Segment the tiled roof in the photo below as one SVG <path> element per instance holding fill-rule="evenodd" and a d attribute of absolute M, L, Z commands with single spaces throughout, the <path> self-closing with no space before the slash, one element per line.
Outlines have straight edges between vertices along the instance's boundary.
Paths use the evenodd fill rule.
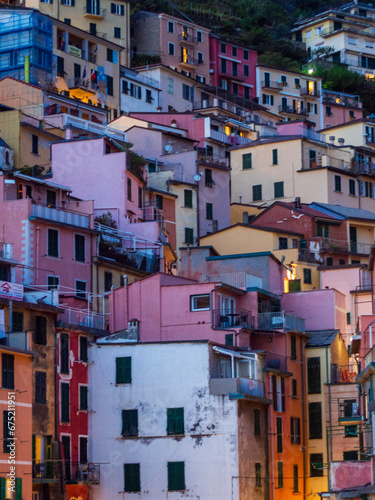
<path fill-rule="evenodd" d="M 307 331 L 306 333 L 312 336 L 308 339 L 306 347 L 319 347 L 330 346 L 336 337 L 340 330 L 319 330 L 315 331 Z"/>
<path fill-rule="evenodd" d="M 338 205 L 319 203 L 313 203 L 310 205 L 314 208 L 330 215 L 336 214 L 341 216 L 347 219 L 362 219 L 373 220 L 375 223 L 375 213 L 366 210 Z"/>

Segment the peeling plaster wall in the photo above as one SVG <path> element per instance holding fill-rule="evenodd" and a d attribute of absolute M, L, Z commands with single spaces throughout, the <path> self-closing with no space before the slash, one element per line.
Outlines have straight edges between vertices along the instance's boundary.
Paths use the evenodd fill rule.
<path fill-rule="evenodd" d="M 205 343 L 158 344 L 97 346 L 91 349 L 92 364 L 89 385 L 96 388 L 90 395 L 89 406 L 95 411 L 89 415 L 89 434 L 95 437 L 91 451 L 90 461 L 101 463 L 101 484 L 92 488 L 93 500 L 116 498 L 122 499 L 132 495 L 118 492 L 124 492 L 124 463 L 140 463 L 141 493 L 137 494 L 137 498 L 159 500 L 163 499 L 176 500 L 181 498 L 226 500 L 239 498 L 235 479 L 238 475 L 237 451 L 238 447 L 237 414 L 237 401 L 229 401 L 228 396 L 214 396 L 209 394 L 209 345 Z M 168 480 L 167 465 L 169 461 L 185 461 L 185 476 L 186 490 L 182 492 L 168 492 Z M 185 436 L 166 436 L 167 408 L 184 407 Z M 138 409 L 139 436 L 126 439 L 121 438 L 121 413 L 122 409 Z M 115 386 L 115 357 L 132 356 L 132 383 Z"/>

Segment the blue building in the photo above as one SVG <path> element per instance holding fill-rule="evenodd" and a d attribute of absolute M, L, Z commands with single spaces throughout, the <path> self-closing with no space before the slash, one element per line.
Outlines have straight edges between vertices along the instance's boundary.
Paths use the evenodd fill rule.
<path fill-rule="evenodd" d="M 26 82 L 44 86 L 50 83 L 52 76 L 53 30 L 53 25 L 52 20 L 36 11 L 21 8 L 9 7 L 0 7 L 0 78 L 10 76 Z"/>

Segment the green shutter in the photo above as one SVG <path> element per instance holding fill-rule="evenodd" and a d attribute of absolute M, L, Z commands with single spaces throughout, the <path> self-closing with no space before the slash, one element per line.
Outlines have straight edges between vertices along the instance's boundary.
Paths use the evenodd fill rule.
<path fill-rule="evenodd" d="M 60 338 L 60 372 L 63 373 L 68 374 L 69 372 L 69 335 L 65 333 L 61 333 Z"/>
<path fill-rule="evenodd" d="M 175 433 L 178 434 L 183 434 L 184 432 L 184 408 L 176 408 L 175 411 Z"/>
<path fill-rule="evenodd" d="M 22 478 L 16 478 L 15 483 L 16 495 L 15 500 L 22 500 Z"/>
<path fill-rule="evenodd" d="M 279 164 L 278 163 L 278 151 L 277 149 L 273 149 L 272 152 L 272 161 L 273 165 Z"/>
<path fill-rule="evenodd" d="M 206 203 L 206 219 L 208 220 L 212 220 L 213 218 L 213 207 L 212 203 Z"/>
<path fill-rule="evenodd" d="M 173 434 L 174 413 L 174 409 L 172 408 L 167 408 L 167 433 L 168 435 Z"/>
<path fill-rule="evenodd" d="M 69 423 L 70 419 L 70 397 L 69 384 L 67 383 L 61 383 L 61 422 L 65 423 Z"/>
<path fill-rule="evenodd" d="M 275 182 L 274 185 L 274 198 L 279 198 L 284 197 L 284 182 L 282 181 L 280 182 Z"/>
<path fill-rule="evenodd" d="M 182 491 L 180 490 L 185 490 L 185 479 L 184 466 L 184 462 L 168 462 L 168 490 L 172 491 L 177 490 Z"/>
<path fill-rule="evenodd" d="M 248 169 L 252 169 L 252 153 L 247 153 L 242 156 L 242 166 L 243 170 Z"/>
<path fill-rule="evenodd" d="M 137 436 L 138 434 L 138 411 L 139 410 L 136 409 L 132 410 L 122 410 L 122 430 L 121 432 L 122 436 Z"/>
<path fill-rule="evenodd" d="M 124 477 L 125 483 L 124 492 L 140 492 L 140 464 L 124 464 Z"/>
<path fill-rule="evenodd" d="M 261 201 L 262 199 L 262 185 L 255 185 L 252 187 L 253 195 L 253 201 Z"/>
<path fill-rule="evenodd" d="M 53 436 L 50 435 L 46 436 L 46 462 L 47 460 L 46 467 L 46 477 L 49 478 L 53 478 L 53 471 L 52 450 L 52 437 Z"/>
<path fill-rule="evenodd" d="M 6 478 L 2 477 L 0 479 L 0 500 L 6 500 Z"/>
<path fill-rule="evenodd" d="M 194 229 L 185 227 L 185 243 L 192 244 L 194 243 L 194 235 L 193 230 Z"/>
<path fill-rule="evenodd" d="M 131 357 L 123 357 L 119 358 L 116 358 L 116 384 L 129 383 L 131 383 L 132 379 L 131 378 Z"/>
<path fill-rule="evenodd" d="M 189 190 L 185 189 L 184 192 L 184 206 L 188 208 L 192 208 L 193 206 L 192 190 Z"/>

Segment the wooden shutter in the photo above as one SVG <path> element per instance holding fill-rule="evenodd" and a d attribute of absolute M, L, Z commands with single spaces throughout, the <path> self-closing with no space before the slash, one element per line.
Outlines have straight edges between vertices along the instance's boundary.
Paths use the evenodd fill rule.
<path fill-rule="evenodd" d="M 111 3 L 111 12 L 112 14 L 116 14 L 116 5 L 113 3 Z"/>
<path fill-rule="evenodd" d="M 46 345 L 47 337 L 47 324 L 46 317 L 42 316 L 36 316 L 36 320 L 35 343 L 37 344 Z"/>
<path fill-rule="evenodd" d="M 122 383 L 131 383 L 131 357 L 122 357 L 120 358 L 116 358 L 116 382 L 117 384 Z"/>
<path fill-rule="evenodd" d="M 124 5 L 121 5 L 121 16 L 124 16 Z"/>
<path fill-rule="evenodd" d="M 65 333 L 61 333 L 60 336 L 60 372 L 63 373 L 68 374 L 69 372 L 69 335 Z"/>
<path fill-rule="evenodd" d="M 124 492 L 140 492 L 140 464 L 124 464 L 124 477 L 125 483 Z"/>
<path fill-rule="evenodd" d="M 70 400 L 69 402 L 70 396 L 69 384 L 67 383 L 62 383 L 61 386 L 61 422 L 66 423 L 70 422 Z"/>
<path fill-rule="evenodd" d="M 0 500 L 6 500 L 6 479 L 5 477 L 1 477 L 0 480 Z"/>
<path fill-rule="evenodd" d="M 321 391 L 321 385 L 320 362 L 320 357 L 316 357 L 307 359 L 307 363 L 308 393 L 311 394 L 319 394 Z"/>
<path fill-rule="evenodd" d="M 247 153 L 242 156 L 242 166 L 243 170 L 248 169 L 252 169 L 252 153 Z"/>
<path fill-rule="evenodd" d="M 184 466 L 184 462 L 168 462 L 168 490 L 179 490 L 177 491 L 185 490 L 185 481 Z"/>

